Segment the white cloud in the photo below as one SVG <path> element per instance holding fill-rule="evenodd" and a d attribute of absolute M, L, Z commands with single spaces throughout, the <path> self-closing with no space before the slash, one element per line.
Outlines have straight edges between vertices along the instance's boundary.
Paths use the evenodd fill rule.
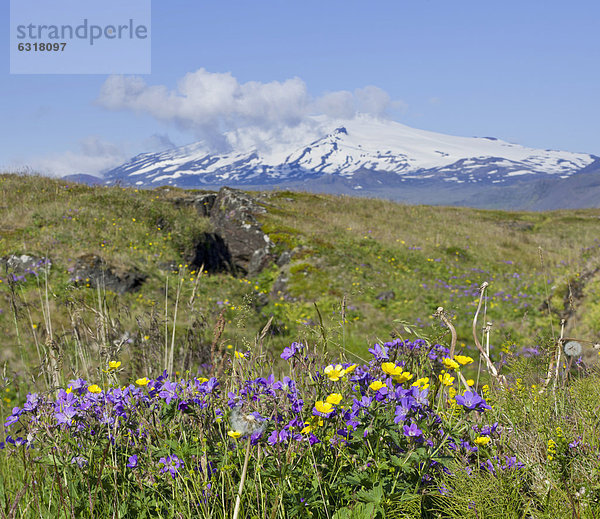
<path fill-rule="evenodd" d="M 77 151 L 68 151 L 60 153 L 55 153 L 37 157 L 33 157 L 25 161 L 20 159 L 15 160 L 10 166 L 15 169 L 21 169 L 25 168 L 30 171 L 52 176 L 61 176 L 80 173 L 101 176 L 102 172 L 121 164 L 131 157 L 131 153 L 122 147 L 103 140 L 95 136 L 90 136 L 80 140 Z"/>
<path fill-rule="evenodd" d="M 350 119 L 358 112 L 367 113 L 380 117 L 385 116 L 388 109 L 395 106 L 387 93 L 378 87 L 368 86 L 354 92 L 344 91 L 330 92 L 316 98 L 310 97 L 305 82 L 298 78 L 265 83 L 253 81 L 241 83 L 229 73 L 214 73 L 201 69 L 184 75 L 173 91 L 162 85 L 148 85 L 140 77 L 110 76 L 102 86 L 96 103 L 110 110 L 128 110 L 136 113 L 149 115 L 162 122 L 172 124 L 182 130 L 191 131 L 213 148 L 228 148 L 228 142 L 223 136 L 225 131 L 246 127 L 271 133 L 295 126 L 308 120 L 308 116 L 322 114 L 333 118 Z"/>

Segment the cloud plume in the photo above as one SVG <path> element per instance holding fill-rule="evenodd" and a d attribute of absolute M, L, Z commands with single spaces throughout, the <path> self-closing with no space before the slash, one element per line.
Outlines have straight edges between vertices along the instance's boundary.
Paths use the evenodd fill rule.
<path fill-rule="evenodd" d="M 340 91 L 330 92 L 316 98 L 311 97 L 304 81 L 298 78 L 263 83 L 255 81 L 241 83 L 229 73 L 215 73 L 200 69 L 185 75 L 179 81 L 175 89 L 169 89 L 163 85 L 149 85 L 140 77 L 111 76 L 103 84 L 97 101 L 99 105 L 111 110 L 123 110 L 149 115 L 159 121 L 174 125 L 180 130 L 190 131 L 213 147 L 221 148 L 228 145 L 222 134 L 229 130 L 243 128 L 254 128 L 258 131 L 277 132 L 306 122 L 311 115 L 324 115 L 334 118 L 350 119 L 358 112 L 368 113 L 379 117 L 384 115 L 393 104 L 389 95 L 378 87 L 370 86 L 354 91 Z"/>

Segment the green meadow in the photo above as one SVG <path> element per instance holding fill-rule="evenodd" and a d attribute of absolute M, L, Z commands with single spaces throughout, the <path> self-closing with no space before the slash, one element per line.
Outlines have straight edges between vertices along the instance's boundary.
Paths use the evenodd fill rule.
<path fill-rule="evenodd" d="M 41 176 L 0 175 L 0 365 L 2 369 L 0 417 L 7 427 L 0 435 L 0 517 L 460 517 L 600 517 L 598 410 L 600 398 L 597 348 L 600 298 L 600 210 L 521 212 L 405 205 L 383 200 L 279 191 L 250 193 L 266 211 L 255 216 L 273 244 L 272 261 L 256 275 L 207 272 L 193 261 L 195 248 L 204 234 L 214 232 L 210 220 L 182 200 L 194 192 L 171 188 L 87 187 Z M 114 291 L 89 278 L 74 276 L 82 257 L 96 256 L 125 277 L 137 274 L 141 282 L 131 291 Z M 555 361 L 561 337 L 578 339 L 582 353 Z M 7 259 L 24 255 L 39 259 L 37 267 L 19 272 Z M 473 329 L 480 344 L 487 346 L 500 378 L 492 375 L 475 344 Z M 450 326 L 456 330 L 455 352 L 452 345 Z M 443 306 L 446 324 L 435 313 Z"/>

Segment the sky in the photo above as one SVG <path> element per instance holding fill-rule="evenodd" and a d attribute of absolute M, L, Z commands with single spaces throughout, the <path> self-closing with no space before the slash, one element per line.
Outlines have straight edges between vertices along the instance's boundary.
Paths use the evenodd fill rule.
<path fill-rule="evenodd" d="M 50 175 L 77 173 L 99 174 L 137 154 L 204 140 L 218 148 L 221 132 L 242 125 L 274 132 L 317 113 L 346 118 L 360 111 L 384 116 L 416 128 L 462 136 L 492 136 L 530 147 L 600 154 L 600 40 L 597 36 L 600 3 L 592 0 L 525 0 L 379 0 L 367 1 L 310 0 L 152 0 L 151 75 L 51 75 L 10 74 L 9 51 L 0 54 L 0 169 L 15 171 L 27 168 Z M 0 10 L 8 47 L 9 3 L 3 1 Z"/>

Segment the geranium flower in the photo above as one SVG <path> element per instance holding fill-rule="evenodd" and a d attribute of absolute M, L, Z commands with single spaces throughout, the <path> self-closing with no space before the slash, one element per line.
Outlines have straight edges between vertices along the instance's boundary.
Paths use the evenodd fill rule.
<path fill-rule="evenodd" d="M 486 409 L 491 409 L 491 407 L 487 404 L 483 398 L 473 391 L 465 391 L 463 395 L 456 395 L 456 402 L 460 405 L 469 410 L 473 410 L 482 411 Z"/>
<path fill-rule="evenodd" d="M 162 473 L 170 472 L 173 479 L 175 478 L 178 471 L 182 464 L 181 460 L 175 455 L 171 455 L 169 456 L 160 458 L 159 463 L 164 465 L 160 470 L 161 474 Z"/>
<path fill-rule="evenodd" d="M 389 359 L 388 353 L 389 349 L 384 346 L 383 348 L 379 343 L 375 344 L 373 348 L 369 349 L 368 352 L 372 354 L 377 360 L 385 360 Z"/>
<path fill-rule="evenodd" d="M 404 425 L 403 428 L 403 432 L 406 437 L 411 438 L 416 438 L 422 436 L 422 431 L 420 430 L 415 422 L 413 422 L 410 426 Z"/>
<path fill-rule="evenodd" d="M 303 344 L 297 342 L 293 342 L 290 346 L 285 348 L 280 356 L 283 360 L 288 360 L 294 356 L 302 349 L 305 348 Z"/>

